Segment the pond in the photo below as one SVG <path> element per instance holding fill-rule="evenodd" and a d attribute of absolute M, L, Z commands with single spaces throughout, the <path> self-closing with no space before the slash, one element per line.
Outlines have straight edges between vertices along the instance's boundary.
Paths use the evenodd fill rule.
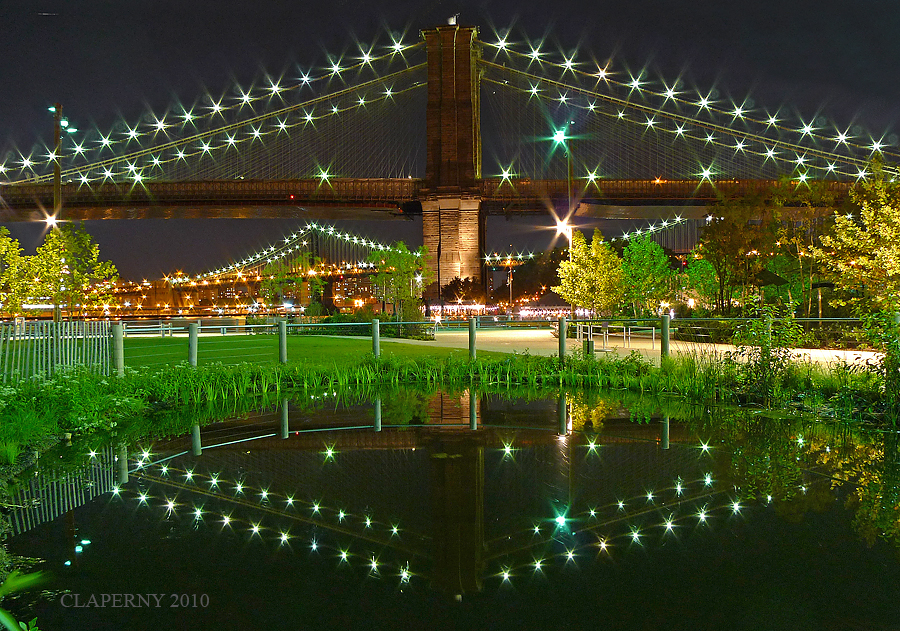
<path fill-rule="evenodd" d="M 749 410 L 685 410 L 680 419 L 654 406 L 629 411 L 618 398 L 583 393 L 519 399 L 490 394 L 395 392 L 375 399 L 306 395 L 169 439 L 92 447 L 83 469 L 55 466 L 64 453 L 50 453 L 26 480 L 8 517 L 14 534 L 6 543 L 13 553 L 46 560 L 38 566 L 54 573 L 46 595 L 12 607 L 21 617 L 37 615 L 40 629 L 490 629 L 898 629 L 900 570 L 896 540 L 900 474 L 897 437 L 807 419 L 777 418 Z M 87 449 L 76 443 L 61 451 Z"/>

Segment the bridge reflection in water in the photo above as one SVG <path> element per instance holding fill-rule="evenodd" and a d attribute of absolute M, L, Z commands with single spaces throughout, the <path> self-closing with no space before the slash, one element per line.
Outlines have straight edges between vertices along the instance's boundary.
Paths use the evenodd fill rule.
<path fill-rule="evenodd" d="M 670 512 L 681 504 L 709 500 L 713 489 L 701 481 L 711 462 L 680 425 L 664 421 L 637 425 L 624 418 L 607 418 L 602 433 L 573 433 L 572 406 L 565 398 L 517 404 L 468 392 L 460 394 L 437 393 L 419 400 L 404 420 L 388 402 L 310 411 L 283 404 L 276 410 L 202 428 L 196 425 L 189 435 L 144 449 L 119 450 L 120 459 L 108 448 L 95 462 L 96 477 L 105 481 L 96 490 L 108 491 L 114 472 L 118 483 L 111 492 L 136 510 L 150 508 L 164 521 L 175 520 L 182 528 L 214 523 L 297 548 L 310 547 L 340 555 L 346 563 L 368 564 L 382 576 L 393 574 L 403 582 L 426 576 L 435 590 L 456 597 L 482 590 L 486 578 L 506 574 L 561 553 L 570 556 L 605 549 L 625 524 L 649 517 L 665 505 Z M 56 502 L 46 490 L 26 489 L 17 500 L 23 505 L 40 495 L 44 511 Z M 67 502 L 56 512 L 66 512 L 70 533 L 76 532 L 74 512 L 79 502 Z M 660 500 L 647 500 L 647 488 L 658 489 Z M 15 523 L 38 523 L 23 514 Z"/>

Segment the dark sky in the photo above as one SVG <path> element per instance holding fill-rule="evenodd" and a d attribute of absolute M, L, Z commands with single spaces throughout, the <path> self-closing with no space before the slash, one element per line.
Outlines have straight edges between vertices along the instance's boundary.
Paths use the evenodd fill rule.
<path fill-rule="evenodd" d="M 758 105 L 787 106 L 805 118 L 821 113 L 846 126 L 857 123 L 875 133 L 896 132 L 900 109 L 900 12 L 889 0 L 864 0 L 853 2 L 686 0 L 648 0 L 576 2 L 539 0 L 463 2 L 435 0 L 378 2 L 334 0 L 317 3 L 275 0 L 42 0 L 0 1 L 0 155 L 12 147 L 30 148 L 36 141 L 49 142 L 53 124 L 46 106 L 57 100 L 63 103 L 66 115 L 79 125 L 107 127 L 120 116 L 133 121 L 150 106 L 163 107 L 177 97 L 190 102 L 206 88 L 221 93 L 236 82 L 246 86 L 263 71 L 275 74 L 323 63 L 326 52 L 356 51 L 355 42 L 385 41 L 385 32 L 406 33 L 406 41 L 416 41 L 420 29 L 445 22 L 447 17 L 460 12 L 460 22 L 477 25 L 488 41 L 494 29 L 512 29 L 511 40 L 548 36 L 547 43 L 585 59 L 612 60 L 613 68 L 648 69 L 650 75 L 670 79 L 681 76 L 686 83 L 741 99 L 750 94 Z M 216 266 L 225 252 L 235 256 L 274 239 L 294 225 L 275 220 L 252 222 L 213 220 L 202 226 L 188 222 L 126 222 L 89 226 L 105 252 L 127 277 L 154 276 L 177 267 Z M 16 231 L 27 249 L 39 240 L 39 229 L 18 227 Z M 414 242 L 416 235 L 411 223 L 391 230 Z M 506 247 L 501 243 L 489 234 L 489 249 Z"/>

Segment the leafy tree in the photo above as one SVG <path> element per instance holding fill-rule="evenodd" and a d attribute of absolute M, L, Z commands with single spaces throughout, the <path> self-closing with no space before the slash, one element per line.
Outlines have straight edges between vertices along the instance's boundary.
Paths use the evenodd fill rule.
<path fill-rule="evenodd" d="M 376 264 L 379 272 L 372 277 L 373 285 L 386 301 L 395 304 L 395 313 L 404 320 L 419 320 L 419 306 L 424 289 L 429 281 L 427 268 L 423 265 L 428 250 L 424 247 L 411 252 L 402 240 L 390 249 L 375 252 L 370 256 L 369 261 Z"/>
<path fill-rule="evenodd" d="M 28 291 L 32 284 L 32 279 L 29 274 L 31 265 L 30 258 L 22 255 L 22 249 L 17 240 L 12 238 L 6 227 L 0 227 L 0 308 L 9 313 L 18 313 L 27 297 Z"/>
<path fill-rule="evenodd" d="M 561 248 L 556 248 L 540 253 L 516 266 L 513 290 L 515 297 L 530 296 L 538 296 L 557 283 L 559 279 L 557 274 L 560 263 L 567 258 L 565 250 Z M 498 287 L 498 294 L 508 297 L 508 285 L 504 294 Z"/>
<path fill-rule="evenodd" d="M 719 286 L 715 309 L 724 315 L 732 310 L 732 295 L 740 289 L 741 301 L 746 304 L 749 287 L 759 273 L 765 268 L 775 239 L 774 226 L 770 204 L 765 198 L 753 196 L 744 198 L 720 200 L 711 210 L 712 215 L 702 234 L 697 250 L 713 267 Z"/>
<path fill-rule="evenodd" d="M 807 318 L 812 315 L 814 279 L 819 275 L 819 264 L 811 252 L 819 238 L 821 229 L 827 217 L 832 213 L 835 202 L 834 194 L 827 189 L 824 182 L 810 182 L 803 186 L 796 186 L 793 180 L 784 180 L 783 186 L 773 189 L 773 208 L 776 231 L 773 255 L 766 269 L 787 281 L 784 285 L 775 289 L 776 296 L 784 304 L 799 304 L 805 306 Z"/>
<path fill-rule="evenodd" d="M 671 269 L 668 258 L 662 247 L 647 236 L 647 234 L 629 241 L 623 252 L 622 267 L 625 301 L 631 304 L 635 317 L 655 312 L 661 302 L 669 300 L 672 294 L 675 271 Z"/>
<path fill-rule="evenodd" d="M 67 224 L 48 233 L 43 243 L 32 258 L 31 272 L 34 278 L 33 293 L 46 297 L 55 305 L 66 304 L 69 314 L 74 314 L 81 308 L 100 305 L 109 300 L 113 283 L 117 277 L 117 270 L 111 262 L 99 260 L 99 246 L 93 242 L 88 232 L 81 225 Z"/>
<path fill-rule="evenodd" d="M 835 214 L 831 231 L 821 237 L 821 247 L 813 248 L 814 253 L 836 285 L 845 291 L 849 297 L 841 302 L 853 304 L 865 311 L 878 310 L 897 311 L 900 307 L 900 185 L 886 178 L 881 158 L 872 161 L 868 169 L 870 175 L 851 191 L 851 198 L 858 208 L 854 213 Z"/>
<path fill-rule="evenodd" d="M 683 276 L 684 288 L 685 292 L 692 295 L 697 304 L 697 308 L 713 311 L 715 308 L 719 294 L 719 284 L 714 267 L 710 262 L 702 258 L 700 253 L 693 253 Z"/>
<path fill-rule="evenodd" d="M 308 252 L 302 252 L 290 259 L 280 259 L 269 262 L 262 271 L 261 275 L 263 279 L 260 285 L 260 291 L 269 303 L 281 304 L 287 294 L 296 294 L 299 284 L 308 283 L 311 302 L 315 302 L 320 299 L 325 282 L 316 274 L 309 274 L 309 270 L 314 270 L 319 263 L 319 259 L 311 256 Z"/>
<path fill-rule="evenodd" d="M 586 308 L 597 314 L 610 314 L 621 304 L 623 296 L 622 279 L 622 261 L 603 239 L 602 233 L 596 229 L 589 245 L 580 231 L 573 231 L 570 250 L 570 260 L 561 262 L 558 269 L 559 285 L 551 289 L 573 305 Z"/>
<path fill-rule="evenodd" d="M 446 300 L 454 300 L 473 301 L 483 303 L 485 299 L 485 292 L 482 283 L 470 278 L 461 279 L 460 277 L 455 277 L 443 287 L 442 294 Z"/>

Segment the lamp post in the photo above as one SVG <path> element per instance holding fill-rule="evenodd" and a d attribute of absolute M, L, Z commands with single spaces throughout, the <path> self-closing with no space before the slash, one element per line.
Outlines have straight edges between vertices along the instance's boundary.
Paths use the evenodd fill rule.
<path fill-rule="evenodd" d="M 59 222 L 61 218 L 62 201 L 61 182 L 62 136 L 62 130 L 65 129 L 67 133 L 74 133 L 78 130 L 70 125 L 68 120 L 63 117 L 61 104 L 56 103 L 47 109 L 54 115 L 54 135 L 53 140 L 54 144 L 53 159 L 54 164 L 53 179 L 53 212 L 52 217 L 48 218 L 47 223 L 53 230 L 59 230 Z M 58 323 L 61 319 L 61 309 L 59 304 L 54 304 L 53 315 L 53 321 Z"/>
<path fill-rule="evenodd" d="M 567 208 L 566 221 L 571 217 L 573 207 L 573 182 L 572 159 L 571 151 L 567 141 L 572 138 L 566 135 L 566 128 L 555 131 L 553 137 L 555 143 L 562 146 L 565 153 L 567 164 Z"/>
<path fill-rule="evenodd" d="M 568 245 L 568 258 L 569 262 L 572 262 L 572 227 L 568 222 L 568 218 L 562 220 L 557 219 L 557 235 L 565 235 Z M 575 313 L 574 304 L 570 304 L 570 316 L 573 321 L 575 317 Z"/>
<path fill-rule="evenodd" d="M 53 153 L 54 159 L 54 166 L 53 193 L 54 197 L 53 206 L 54 228 L 58 226 L 62 205 L 61 180 L 62 138 L 62 134 L 63 128 L 69 135 L 79 131 L 70 125 L 68 120 L 62 116 L 62 106 L 58 102 L 51 106 L 47 110 L 54 114 L 54 137 L 53 135 L 54 149 Z"/>

